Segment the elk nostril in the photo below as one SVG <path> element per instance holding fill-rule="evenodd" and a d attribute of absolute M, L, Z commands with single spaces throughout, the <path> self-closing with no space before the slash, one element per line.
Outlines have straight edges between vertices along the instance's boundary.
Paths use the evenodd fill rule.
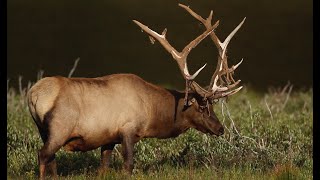
<path fill-rule="evenodd" d="M 221 135 L 224 134 L 224 128 L 222 126 L 219 130 L 219 131 Z"/>

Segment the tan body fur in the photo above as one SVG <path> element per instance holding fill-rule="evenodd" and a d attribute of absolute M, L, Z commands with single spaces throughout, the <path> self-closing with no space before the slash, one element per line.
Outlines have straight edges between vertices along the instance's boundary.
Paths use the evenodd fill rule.
<path fill-rule="evenodd" d="M 144 137 L 156 137 L 160 134 L 160 138 L 171 137 L 171 130 L 168 131 L 168 125 L 173 128 L 172 131 L 175 131 L 174 121 L 175 109 L 174 98 L 170 92 L 146 82 L 134 75 L 123 74 L 119 74 L 92 79 L 86 78 L 73 78 L 69 79 L 62 77 L 49 77 L 41 80 L 31 88 L 28 94 L 30 100 L 29 105 L 33 117 L 39 117 L 39 119 L 35 118 L 38 125 L 45 128 L 46 125 L 44 117 L 46 113 L 53 113 L 53 117 L 58 116 L 56 120 L 55 125 L 63 128 L 63 132 L 69 134 L 68 139 L 75 138 L 81 138 L 83 141 L 77 147 L 71 148 L 72 142 L 66 145 L 69 150 L 78 149 L 82 151 L 91 150 L 112 142 L 119 143 L 120 139 L 121 129 L 128 126 L 135 131 L 136 141 Z M 162 130 L 158 124 L 166 125 Z M 168 109 L 168 105 L 173 107 Z"/>

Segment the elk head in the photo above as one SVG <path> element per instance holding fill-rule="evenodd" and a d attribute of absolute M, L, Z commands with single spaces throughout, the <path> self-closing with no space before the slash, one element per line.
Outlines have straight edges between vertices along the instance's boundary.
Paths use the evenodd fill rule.
<path fill-rule="evenodd" d="M 158 40 L 163 47 L 169 52 L 177 63 L 186 83 L 183 111 L 190 111 L 190 117 L 186 116 L 196 129 L 206 133 L 222 135 L 224 131 L 222 126 L 214 112 L 212 105 L 221 98 L 230 96 L 238 92 L 243 86 L 236 88 L 240 81 L 241 80 L 235 81 L 232 76 L 236 68 L 242 63 L 243 59 L 237 64 L 229 68 L 228 66 L 226 53 L 229 42 L 245 21 L 245 17 L 243 20 L 227 37 L 224 42 L 221 42 L 214 32 L 215 28 L 219 25 L 219 20 L 212 26 L 212 19 L 213 11 L 211 11 L 209 16 L 205 19 L 193 11 L 187 6 L 180 4 L 178 5 L 183 8 L 206 27 L 206 31 L 204 32 L 192 41 L 179 52 L 170 44 L 166 38 L 167 29 L 165 28 L 163 32 L 159 34 L 138 21 L 133 20 L 142 30 L 150 35 L 149 37 L 152 43 L 154 43 L 154 39 Z M 196 47 L 200 42 L 208 36 L 209 35 L 217 48 L 219 53 L 217 66 L 211 78 L 210 84 L 207 89 L 200 86 L 195 80 L 196 77 L 206 65 L 204 65 L 191 75 L 189 72 L 187 64 L 187 57 L 192 49 Z"/>

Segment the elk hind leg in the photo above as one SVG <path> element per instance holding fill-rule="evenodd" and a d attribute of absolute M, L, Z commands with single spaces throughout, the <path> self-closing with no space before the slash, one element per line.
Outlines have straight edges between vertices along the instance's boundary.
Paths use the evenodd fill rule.
<path fill-rule="evenodd" d="M 40 150 L 38 153 L 39 166 L 40 174 L 40 179 L 44 179 L 46 170 L 48 167 L 48 171 L 50 168 L 51 172 L 53 169 L 53 174 L 54 172 L 55 174 L 56 170 L 55 153 L 60 149 L 62 145 L 60 145 L 54 142 L 55 141 L 50 141 L 50 137 L 48 140 Z"/>
<path fill-rule="evenodd" d="M 100 174 L 104 173 L 109 167 L 111 159 L 113 148 L 114 150 L 115 143 L 110 143 L 112 144 L 108 144 L 101 146 L 101 162 L 100 166 L 99 173 Z"/>
<path fill-rule="evenodd" d="M 70 132 L 63 130 L 61 130 L 61 127 L 56 126 L 53 122 L 50 126 L 49 131 L 47 139 L 43 146 L 38 153 L 39 165 L 40 175 L 40 179 L 44 179 L 45 175 L 46 169 L 50 170 L 52 174 L 56 177 L 57 174 L 55 157 L 55 153 L 63 146 L 67 139 L 70 134 Z"/>
<path fill-rule="evenodd" d="M 45 169 L 47 169 L 48 174 L 52 175 L 53 177 L 57 177 L 57 168 L 56 164 L 55 155 L 54 155 L 51 162 L 48 163 L 45 167 Z M 38 127 L 39 132 L 42 140 L 44 144 L 47 142 L 48 138 L 48 132 L 42 129 L 41 128 L 41 127 L 37 125 Z M 38 156 L 39 160 L 39 166 L 40 164 L 40 159 Z"/>

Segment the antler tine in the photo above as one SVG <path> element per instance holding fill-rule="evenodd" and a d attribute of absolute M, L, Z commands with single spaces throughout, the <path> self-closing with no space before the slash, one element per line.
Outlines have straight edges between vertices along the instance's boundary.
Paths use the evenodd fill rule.
<path fill-rule="evenodd" d="M 195 77 L 203 70 L 201 69 L 204 69 L 207 64 L 208 63 L 205 64 L 200 68 L 192 75 L 190 75 L 188 71 L 187 64 L 185 64 L 184 73 L 185 74 L 189 76 L 186 76 L 187 81 L 188 80 L 192 80 L 196 78 Z"/>
<path fill-rule="evenodd" d="M 246 19 L 246 16 L 240 23 L 227 37 L 223 43 L 220 42 L 220 45 L 223 51 L 221 57 L 224 58 L 226 51 L 227 47 L 229 43 L 232 38 L 240 28 L 243 24 Z"/>
<path fill-rule="evenodd" d="M 187 6 L 182 4 L 179 4 L 179 6 L 186 10 L 188 12 L 195 18 L 201 22 L 203 24 L 204 24 L 207 29 L 211 27 L 212 25 L 211 20 L 212 22 L 212 19 L 213 11 L 210 12 L 210 14 L 207 19 L 202 18 L 202 16 L 201 16 L 196 13 L 191 9 Z M 219 39 L 215 34 L 213 31 L 210 35 L 211 38 L 217 47 L 220 53 L 220 50 L 222 50 L 221 46 L 220 48 L 220 43 L 221 43 Z M 219 21 L 216 22 L 217 26 L 219 25 Z"/>
<path fill-rule="evenodd" d="M 227 71 L 220 72 L 219 76 L 220 75 L 221 77 L 221 75 L 233 73 L 240 65 L 243 61 L 243 57 L 240 62 L 238 64 L 234 65 L 230 68 L 227 69 Z"/>
<path fill-rule="evenodd" d="M 224 98 L 222 97 L 230 96 L 236 93 L 242 89 L 243 87 L 244 86 L 240 86 L 239 88 L 226 92 L 221 92 L 214 94 L 215 95 L 211 98 L 215 99 Z"/>
<path fill-rule="evenodd" d="M 138 21 L 134 20 L 133 20 L 140 28 L 153 37 L 159 41 L 168 52 L 172 54 L 173 57 L 177 62 L 183 76 L 186 80 L 193 80 L 200 72 L 206 65 L 206 64 L 203 66 L 192 75 L 189 74 L 189 72 L 186 59 L 192 48 L 193 49 L 194 48 L 214 30 L 217 26 L 217 24 L 209 28 L 195 39 L 188 44 L 182 51 L 183 52 L 178 52 L 175 48 L 170 45 L 165 36 L 167 30 L 165 29 L 161 36 L 160 34 L 159 34 L 143 24 Z"/>
<path fill-rule="evenodd" d="M 165 28 L 162 34 L 163 35 L 161 35 L 156 32 L 152 30 L 147 26 L 146 26 L 138 21 L 137 20 L 133 20 L 134 24 L 135 23 L 143 30 L 153 37 L 157 39 L 168 52 L 172 54 L 172 56 L 180 56 L 180 53 L 173 47 L 171 45 L 167 40 L 165 34 L 166 36 L 166 33 L 167 29 Z"/>

